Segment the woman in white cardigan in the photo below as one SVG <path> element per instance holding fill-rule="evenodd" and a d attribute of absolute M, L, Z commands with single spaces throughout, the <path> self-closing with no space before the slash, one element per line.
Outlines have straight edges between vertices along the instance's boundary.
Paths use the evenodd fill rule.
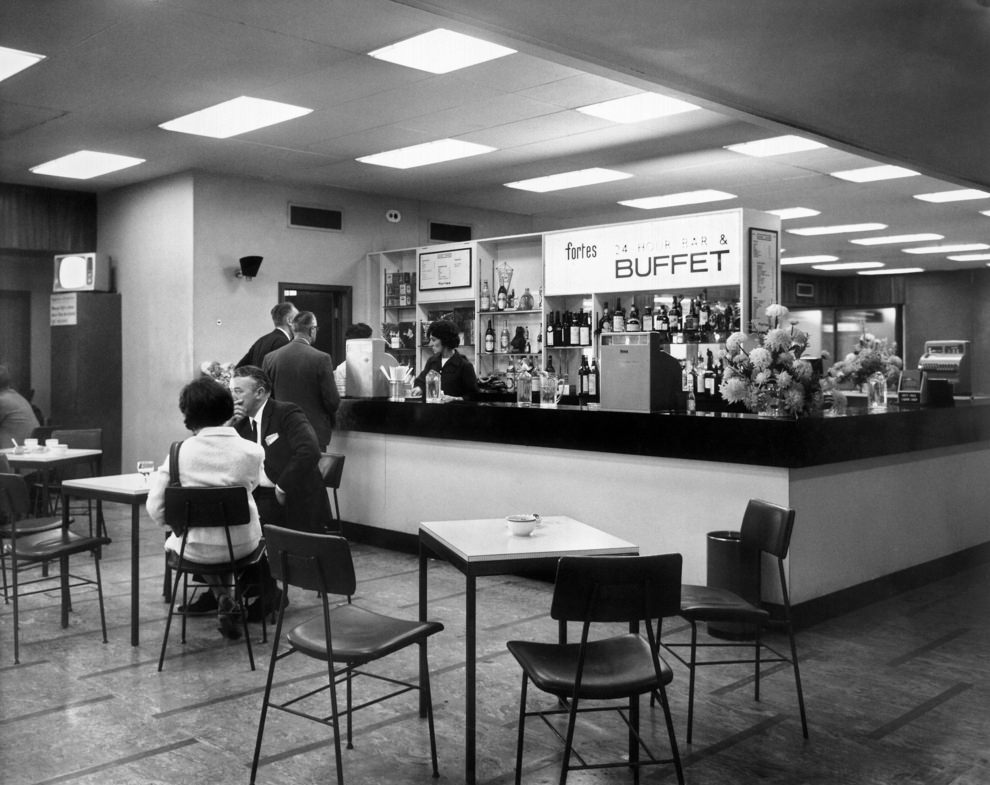
<path fill-rule="evenodd" d="M 182 443 L 178 459 L 180 484 L 185 487 L 220 486 L 243 486 L 248 500 L 250 523 L 230 528 L 235 560 L 251 553 L 258 545 L 262 532 L 252 492 L 258 484 L 264 460 L 264 451 L 260 446 L 241 437 L 233 427 L 224 425 L 233 415 L 233 400 L 229 390 L 213 379 L 202 377 L 185 386 L 180 394 L 179 407 L 185 418 L 185 426 L 195 434 Z M 224 528 L 193 528 L 181 537 L 171 534 L 166 539 L 165 548 L 178 553 L 186 538 L 185 557 L 194 561 L 213 563 L 225 561 L 229 558 Z M 234 583 L 232 576 L 209 577 L 211 590 L 217 599 L 219 630 L 229 638 L 240 637 L 240 628 L 237 623 L 240 611 L 230 596 L 228 587 Z M 152 519 L 165 528 L 164 493 L 171 477 L 168 457 L 152 477 L 146 507 Z"/>

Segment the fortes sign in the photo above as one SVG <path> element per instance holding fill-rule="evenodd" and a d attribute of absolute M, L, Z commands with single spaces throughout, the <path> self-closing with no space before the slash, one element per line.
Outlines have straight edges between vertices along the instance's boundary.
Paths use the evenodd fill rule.
<path fill-rule="evenodd" d="M 736 285 L 740 283 L 743 257 L 742 211 L 734 210 L 633 223 L 560 231 L 544 235 L 545 291 L 547 295 L 561 295 L 624 291 L 659 291 L 685 288 Z"/>

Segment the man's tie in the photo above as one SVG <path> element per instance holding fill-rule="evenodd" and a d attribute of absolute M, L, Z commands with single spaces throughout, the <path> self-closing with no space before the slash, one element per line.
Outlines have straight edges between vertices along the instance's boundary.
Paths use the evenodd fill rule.
<path fill-rule="evenodd" d="M 257 444 L 259 443 L 258 436 L 257 422 L 253 417 L 250 421 L 251 425 L 251 437 L 253 442 Z"/>

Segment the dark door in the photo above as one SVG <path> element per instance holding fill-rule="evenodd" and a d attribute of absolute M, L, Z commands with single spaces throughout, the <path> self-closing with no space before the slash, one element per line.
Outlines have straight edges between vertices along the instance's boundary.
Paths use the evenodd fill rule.
<path fill-rule="evenodd" d="M 314 346 L 319 349 L 330 354 L 336 366 L 345 359 L 345 343 L 344 334 L 352 319 L 352 286 L 343 286 L 279 282 L 279 301 L 288 301 L 293 303 L 299 311 L 312 311 L 316 316 L 319 327 Z"/>

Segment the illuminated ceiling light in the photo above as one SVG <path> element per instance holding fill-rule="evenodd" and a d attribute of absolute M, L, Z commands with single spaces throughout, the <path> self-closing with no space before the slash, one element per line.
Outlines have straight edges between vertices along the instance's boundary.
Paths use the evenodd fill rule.
<path fill-rule="evenodd" d="M 782 257 L 780 261 L 781 266 L 786 265 L 808 264 L 830 262 L 838 261 L 839 257 L 832 255 L 807 255 L 809 256 L 786 257 Z"/>
<path fill-rule="evenodd" d="M 831 176 L 844 180 L 859 183 L 863 183 L 891 179 L 895 179 L 919 175 L 918 172 L 900 166 L 888 165 L 879 165 L 851 170 L 832 172 Z"/>
<path fill-rule="evenodd" d="M 990 260 L 990 254 L 963 254 L 961 255 L 951 255 L 947 257 L 949 260 L 962 262 L 977 261 L 985 261 Z"/>
<path fill-rule="evenodd" d="M 158 125 L 161 129 L 222 139 L 228 138 L 309 114 L 313 109 L 247 96 L 241 96 Z"/>
<path fill-rule="evenodd" d="M 949 244 L 937 246 L 926 246 L 900 249 L 904 252 L 912 254 L 939 254 L 958 253 L 990 249 L 990 245 L 983 243 L 971 243 L 967 244 Z"/>
<path fill-rule="evenodd" d="M 45 59 L 45 56 L 5 47 L 0 46 L 0 82 L 27 68 Z"/>
<path fill-rule="evenodd" d="M 990 210 L 986 210 L 988 211 L 980 211 L 980 214 L 986 216 L 990 217 Z"/>
<path fill-rule="evenodd" d="M 651 92 L 647 92 L 580 107 L 577 111 L 614 122 L 628 124 L 682 113 L 700 109 L 696 105 L 677 99 Z"/>
<path fill-rule="evenodd" d="M 809 227 L 785 230 L 789 233 L 804 236 L 815 236 L 848 233 L 882 230 L 888 228 L 887 225 L 879 223 L 862 223 L 860 224 L 834 225 L 830 226 Z"/>
<path fill-rule="evenodd" d="M 943 235 L 932 233 L 920 233 L 916 234 L 910 234 L 851 239 L 850 243 L 867 246 L 887 244 L 903 244 L 915 242 L 935 241 L 944 239 Z"/>
<path fill-rule="evenodd" d="M 932 203 L 942 203 L 990 198 L 990 193 L 975 189 L 956 189 L 958 190 L 945 191 L 914 195 L 914 198 L 920 200 Z"/>
<path fill-rule="evenodd" d="M 617 202 L 621 205 L 641 209 L 658 209 L 677 206 L 689 205 L 733 199 L 738 198 L 734 195 L 719 190 L 702 190 L 678 193 L 628 200 Z"/>
<path fill-rule="evenodd" d="M 496 148 L 469 142 L 447 138 L 361 157 L 356 159 L 358 162 L 400 169 L 405 169 L 493 152 Z"/>
<path fill-rule="evenodd" d="M 145 159 L 86 150 L 82 150 L 30 168 L 31 172 L 36 174 L 77 179 L 89 179 L 143 163 Z"/>
<path fill-rule="evenodd" d="M 507 187 L 541 193 L 626 179 L 632 177 L 631 174 L 603 168 L 591 168 L 517 181 L 503 184 Z"/>
<path fill-rule="evenodd" d="M 860 275 L 892 275 L 918 273 L 925 272 L 924 268 L 916 267 L 909 268 L 903 268 L 864 270 L 857 273 Z"/>
<path fill-rule="evenodd" d="M 435 74 L 444 74 L 515 53 L 516 50 L 446 29 L 439 28 L 378 49 L 368 53 L 371 57 Z"/>
<path fill-rule="evenodd" d="M 797 207 L 786 208 L 764 211 L 770 214 L 777 215 L 781 220 L 785 220 L 809 217 L 820 215 L 820 211 L 808 208 Z"/>
<path fill-rule="evenodd" d="M 884 263 L 877 261 L 871 261 L 869 262 L 856 262 L 838 263 L 816 264 L 812 265 L 813 269 L 824 270 L 865 270 L 883 267 Z"/>
<path fill-rule="evenodd" d="M 724 149 L 741 154 L 754 157 L 767 157 L 816 149 L 827 148 L 825 144 L 795 135 L 785 135 L 776 137 L 725 146 Z"/>

